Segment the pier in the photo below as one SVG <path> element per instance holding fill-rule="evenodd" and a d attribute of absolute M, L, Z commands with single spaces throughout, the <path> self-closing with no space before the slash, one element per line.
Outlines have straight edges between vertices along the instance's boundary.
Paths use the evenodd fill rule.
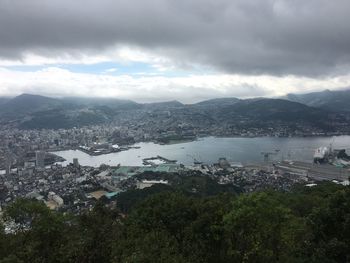
<path fill-rule="evenodd" d="M 156 157 L 144 158 L 143 160 L 143 164 L 146 165 L 155 165 L 160 163 L 169 164 L 174 164 L 178 161 L 176 160 L 171 160 L 161 156 L 157 155 Z"/>

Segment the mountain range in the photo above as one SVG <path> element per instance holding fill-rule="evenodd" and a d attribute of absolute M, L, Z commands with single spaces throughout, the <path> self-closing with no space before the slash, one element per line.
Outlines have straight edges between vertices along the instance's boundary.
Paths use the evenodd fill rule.
<path fill-rule="evenodd" d="M 140 119 L 146 118 L 146 113 L 157 114 L 168 111 L 174 116 L 178 116 L 189 121 L 200 122 L 205 119 L 214 122 L 254 121 L 264 122 L 262 121 L 307 122 L 314 123 L 320 120 L 327 120 L 328 116 L 335 113 L 344 114 L 350 113 L 350 90 L 338 91 L 326 91 L 303 94 L 289 94 L 284 97 L 275 99 L 265 98 L 248 99 L 228 98 L 219 98 L 208 100 L 193 104 L 183 104 L 177 101 L 172 101 L 153 103 L 138 103 L 130 100 L 90 98 L 53 98 L 37 95 L 23 94 L 13 98 L 0 98 L 0 121 L 5 122 L 16 122 L 20 128 L 67 128 L 108 122 L 117 118 L 126 119 L 140 115 Z"/>
<path fill-rule="evenodd" d="M 292 101 L 297 102 L 313 107 L 321 108 L 336 112 L 350 112 L 350 90 L 343 90 L 337 91 L 323 90 L 325 91 L 302 94 L 288 94 L 283 98 Z"/>

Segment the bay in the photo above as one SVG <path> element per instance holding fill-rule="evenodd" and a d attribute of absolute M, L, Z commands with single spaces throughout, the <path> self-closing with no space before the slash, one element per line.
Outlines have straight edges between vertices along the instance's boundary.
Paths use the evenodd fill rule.
<path fill-rule="evenodd" d="M 91 156 L 78 150 L 69 150 L 56 152 L 54 153 L 66 159 L 63 165 L 70 163 L 74 158 L 78 158 L 80 164 L 97 167 L 102 164 L 115 165 L 139 166 L 142 165 L 142 159 L 159 155 L 169 159 L 174 159 L 183 164 L 188 165 L 193 164 L 194 159 L 210 164 L 216 162 L 220 157 L 224 157 L 233 162 L 251 163 L 263 161 L 263 152 L 271 152 L 270 159 L 274 161 L 287 160 L 292 160 L 312 162 L 315 149 L 322 146 L 330 146 L 331 143 L 334 148 L 346 148 L 349 154 L 350 146 L 350 136 L 337 136 L 333 137 L 301 137 L 287 138 L 269 137 L 247 138 L 231 138 L 211 137 L 201 138 L 195 141 L 179 143 L 175 144 L 161 145 L 150 142 L 145 142 L 134 144 L 140 149 L 132 149 L 120 152 L 97 156 Z"/>

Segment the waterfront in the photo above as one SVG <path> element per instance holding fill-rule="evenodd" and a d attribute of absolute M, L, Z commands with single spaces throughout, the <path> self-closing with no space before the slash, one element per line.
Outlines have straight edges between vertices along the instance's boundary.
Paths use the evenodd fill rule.
<path fill-rule="evenodd" d="M 115 165 L 128 165 L 133 166 L 142 165 L 142 159 L 159 155 L 172 160 L 178 160 L 178 163 L 187 164 L 193 164 L 194 158 L 205 163 L 212 163 L 217 161 L 221 157 L 226 157 L 229 161 L 246 163 L 263 161 L 263 157 L 262 152 L 272 152 L 276 154 L 270 156 L 271 160 L 279 161 L 288 159 L 300 161 L 311 162 L 313 157 L 314 150 L 321 146 L 328 146 L 332 143 L 334 148 L 350 148 L 350 136 L 338 136 L 334 137 L 301 137 L 287 138 L 269 137 L 247 138 L 225 138 L 211 137 L 201 138 L 195 141 L 173 144 L 161 145 L 153 143 L 138 143 L 134 145 L 141 148 L 120 152 L 97 156 L 90 156 L 83 152 L 76 150 L 69 150 L 56 152 L 54 153 L 66 159 L 65 164 L 72 162 L 73 158 L 78 158 L 81 165 L 85 165 L 97 167 L 102 164 Z"/>

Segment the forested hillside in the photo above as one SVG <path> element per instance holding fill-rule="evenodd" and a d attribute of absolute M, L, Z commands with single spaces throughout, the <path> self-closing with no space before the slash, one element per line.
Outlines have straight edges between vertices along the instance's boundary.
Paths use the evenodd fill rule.
<path fill-rule="evenodd" d="M 197 197 L 168 189 L 156 191 L 143 201 L 137 203 L 128 214 L 121 213 L 118 207 L 108 208 L 101 202 L 91 212 L 77 216 L 50 211 L 41 203 L 35 201 L 20 199 L 5 210 L 4 219 L 6 225 L 13 221 L 12 230 L 16 231 L 6 234 L 2 226 L 0 234 L 0 262 L 159 262 L 314 262 L 350 262 L 350 188 L 328 183 L 319 186 L 311 188 L 300 186 L 289 192 L 268 191 L 236 196 L 227 193 L 208 197 Z"/>

